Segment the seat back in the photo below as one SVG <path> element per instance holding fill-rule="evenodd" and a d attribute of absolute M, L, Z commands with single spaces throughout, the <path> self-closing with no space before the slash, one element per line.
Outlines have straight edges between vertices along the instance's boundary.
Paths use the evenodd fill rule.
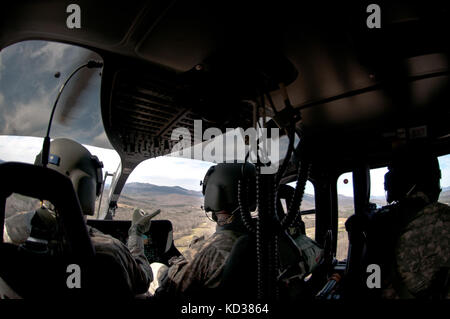
<path fill-rule="evenodd" d="M 12 193 L 16 193 L 33 198 L 50 201 L 56 208 L 59 211 L 66 241 L 71 255 L 83 258 L 88 258 L 95 255 L 95 251 L 90 240 L 77 195 L 69 178 L 51 169 L 24 163 L 8 162 L 0 164 L 0 176 L 2 176 L 0 183 L 0 214 L 1 232 L 0 241 L 3 242 L 3 231 L 5 215 L 5 208 L 6 200 Z"/>
<path fill-rule="evenodd" d="M 0 237 L 0 278 L 22 298 L 45 298 L 86 297 L 92 296 L 99 298 L 108 296 L 125 297 L 133 296 L 128 287 L 127 279 L 121 265 L 117 263 L 112 255 L 96 255 L 88 233 L 77 195 L 69 178 L 53 170 L 46 168 L 23 163 L 8 162 L 0 165 L 0 174 L 2 178 L 0 182 L 0 228 L 2 233 Z M 26 196 L 50 201 L 55 207 L 61 222 L 65 244 L 63 253 L 59 255 L 42 254 L 26 248 L 2 242 L 5 216 L 5 206 L 6 200 L 13 192 Z M 71 265 L 76 265 L 74 269 Z"/>

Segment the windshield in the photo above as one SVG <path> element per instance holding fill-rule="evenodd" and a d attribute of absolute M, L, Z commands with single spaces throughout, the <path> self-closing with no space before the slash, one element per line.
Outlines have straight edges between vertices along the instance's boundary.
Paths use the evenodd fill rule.
<path fill-rule="evenodd" d="M 72 45 L 45 41 L 24 41 L 5 48 L 0 53 L 0 135 L 43 137 L 46 131 L 51 111 L 59 89 L 70 74 L 79 66 L 90 60 L 102 61 L 101 57 L 92 51 Z M 74 76 L 65 88 L 58 103 L 49 137 L 53 138 L 68 137 L 81 143 L 104 148 L 112 148 L 105 134 L 100 113 L 100 91 L 101 77 L 98 69 L 92 69 L 84 68 Z"/>
<path fill-rule="evenodd" d="M 63 83 L 76 68 L 90 60 L 102 61 L 101 57 L 92 51 L 72 45 L 45 41 L 24 41 L 5 48 L 0 52 L 0 162 L 13 161 L 29 163 L 34 163 L 36 155 L 42 150 L 43 138 L 46 132 L 51 111 L 59 90 Z M 51 139 L 60 138 L 69 138 L 83 144 L 92 154 L 97 156 L 104 164 L 103 172 L 115 172 L 121 159 L 109 142 L 104 131 L 100 110 L 100 93 L 101 75 L 98 69 L 83 68 L 72 78 L 63 91 L 57 106 L 50 133 Z M 15 194 L 8 199 L 6 207 L 6 217 L 19 212 L 35 208 L 35 201 Z"/>

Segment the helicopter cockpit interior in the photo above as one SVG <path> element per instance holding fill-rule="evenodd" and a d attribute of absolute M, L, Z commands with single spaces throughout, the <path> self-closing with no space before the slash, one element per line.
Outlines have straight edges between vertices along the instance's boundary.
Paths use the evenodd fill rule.
<path fill-rule="evenodd" d="M 364 286 L 368 275 L 361 263 L 364 253 L 364 234 L 347 234 L 340 215 L 338 186 L 343 173 L 351 177 L 351 215 L 363 216 L 375 209 L 371 201 L 374 191 L 371 171 L 390 166 L 397 145 L 426 145 L 429 152 L 440 159 L 442 172 L 450 154 L 449 3 L 424 1 L 408 3 L 404 1 L 310 1 L 293 4 L 275 2 L 246 5 L 237 2 L 183 1 L 79 1 L 73 6 L 61 1 L 23 1 L 5 4 L 0 14 L 0 105 L 3 136 L 19 135 L 40 138 L 35 154 L 42 148 L 42 140 L 58 137 L 77 137 L 79 142 L 115 152 L 117 166 L 107 168 L 102 184 L 108 179 L 108 189 L 103 190 L 94 218 L 88 218 L 87 224 L 126 243 L 131 220 L 120 220 L 118 211 L 130 194 L 123 191 L 144 162 L 171 155 L 202 161 L 204 172 L 211 165 L 229 160 L 254 163 L 258 173 L 258 214 L 245 217 L 256 221 L 255 227 L 250 226 L 255 242 L 240 242 L 243 248 L 268 257 L 251 263 L 259 284 L 255 292 L 256 300 L 279 300 L 276 286 L 279 279 L 276 259 L 279 239 L 295 221 L 313 220 L 315 227 L 304 230 L 324 250 L 321 265 L 309 278 L 310 299 L 341 299 L 380 298 L 378 294 Z M 94 267 L 89 258 L 94 254 L 83 225 L 77 198 L 64 176 L 53 175 L 45 168 L 10 160 L 0 164 L 0 219 L 4 224 L 6 198 L 14 193 L 50 201 L 64 213 L 62 223 L 73 261 L 80 257 L 90 271 L 87 278 L 101 277 L 90 294 L 101 294 L 103 284 L 116 293 L 125 286 L 124 278 L 117 278 L 117 287 L 107 280 L 116 273 L 114 267 L 108 268 L 108 259 L 98 261 Z M 171 257 L 183 255 L 172 235 L 177 226 L 166 219 L 152 221 L 146 248 L 146 257 L 166 265 Z M 0 249 L 0 276 L 7 282 L 7 273 L 25 271 L 16 265 L 30 260 L 7 247 Z M 4 65 L 9 51 L 30 58 L 49 53 L 47 44 L 54 44 L 48 65 L 26 64 Z M 246 135 L 242 153 L 229 155 L 218 151 L 217 143 L 225 143 L 231 131 Z M 20 84 L 39 65 L 42 71 L 32 84 L 40 90 L 40 98 L 29 96 Z M 25 117 L 11 116 L 19 106 L 13 99 L 26 95 L 21 105 L 30 105 Z M 59 102 L 58 89 L 64 80 L 76 73 Z M 53 103 L 57 109 L 52 132 L 47 122 Z M 231 262 L 225 276 L 233 283 L 234 268 L 243 267 Z M 66 260 L 43 260 L 53 271 Z M 21 281 L 12 281 L 22 293 L 28 289 Z M 313 190 L 312 206 L 305 206 L 309 190 Z M 236 247 L 234 261 L 246 255 Z M 343 236 L 349 245 L 338 253 Z M 62 54 L 68 58 L 58 65 L 54 63 Z M 39 294 L 34 286 L 28 296 Z M 28 124 L 41 119 L 39 127 Z M 33 285 L 46 285 L 44 278 Z M 43 265 L 35 270 L 48 273 Z M 60 283 L 53 283 L 52 289 L 58 290 Z"/>

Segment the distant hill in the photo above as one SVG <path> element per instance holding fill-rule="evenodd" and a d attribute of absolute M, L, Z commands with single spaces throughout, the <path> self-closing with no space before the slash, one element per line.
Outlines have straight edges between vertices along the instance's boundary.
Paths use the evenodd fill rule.
<path fill-rule="evenodd" d="M 4 161 L 0 159 L 0 164 L 6 162 Z"/>
<path fill-rule="evenodd" d="M 442 191 L 439 198 L 439 202 L 444 203 L 448 205 L 450 205 L 450 187 L 444 187 Z"/>
<path fill-rule="evenodd" d="M 139 183 L 135 182 L 126 184 L 123 190 L 122 194 L 128 195 L 137 194 L 147 193 L 160 194 L 175 194 L 191 196 L 200 197 L 204 196 L 200 191 L 196 191 L 190 190 L 177 186 L 160 186 L 152 184 L 146 183 Z"/>
<path fill-rule="evenodd" d="M 149 212 L 157 209 L 161 209 L 162 213 L 158 216 L 163 219 L 171 219 L 171 215 L 176 214 L 184 215 L 196 212 L 196 215 L 205 214 L 199 209 L 203 202 L 203 197 L 202 192 L 190 190 L 177 186 L 162 186 L 146 183 L 129 183 L 125 185 L 118 202 L 115 219 L 130 219 L 135 208 L 139 208 Z"/>
<path fill-rule="evenodd" d="M 201 192 L 185 189 L 181 187 L 160 186 L 146 183 L 127 183 L 124 188 L 117 204 L 118 205 L 114 219 L 119 220 L 131 220 L 134 210 L 138 208 L 150 213 L 160 208 L 161 213 L 153 219 L 166 219 L 171 221 L 173 225 L 175 245 L 181 251 L 187 248 L 194 235 L 199 237 L 203 235 L 207 236 L 214 232 L 215 224 L 209 220 L 201 208 L 203 204 L 203 196 Z M 106 201 L 101 205 L 106 208 Z M 104 201 L 107 196 L 103 196 Z"/>

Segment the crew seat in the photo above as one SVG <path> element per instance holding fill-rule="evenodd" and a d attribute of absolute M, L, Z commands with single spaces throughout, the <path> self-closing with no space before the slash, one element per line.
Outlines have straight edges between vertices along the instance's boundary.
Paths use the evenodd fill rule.
<path fill-rule="evenodd" d="M 13 297 L 40 299 L 56 299 L 77 297 L 112 298 L 123 298 L 130 299 L 134 297 L 133 293 L 129 291 L 127 281 L 120 267 L 111 256 L 96 254 L 89 237 L 79 202 L 69 178 L 53 170 L 46 168 L 23 163 L 9 162 L 0 164 L 0 175 L 2 179 L 0 183 L 0 227 L 2 233 L 0 237 L 0 276 L 8 291 L 3 297 Z M 16 193 L 33 198 L 48 200 L 56 207 L 60 221 L 60 225 L 63 230 L 64 251 L 60 254 L 53 255 L 40 253 L 11 244 L 3 242 L 3 235 L 6 200 L 12 193 Z M 79 269 L 80 288 L 73 286 L 78 282 L 76 276 L 78 265 Z M 11 289 L 15 295 L 10 296 Z"/>

